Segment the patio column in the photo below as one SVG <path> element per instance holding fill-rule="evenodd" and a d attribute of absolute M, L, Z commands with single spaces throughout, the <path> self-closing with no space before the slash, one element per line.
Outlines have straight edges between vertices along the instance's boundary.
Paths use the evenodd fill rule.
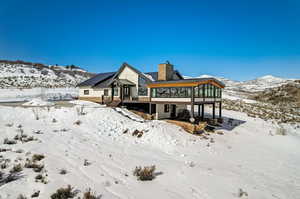
<path fill-rule="evenodd" d="M 213 103 L 213 119 L 215 119 L 215 103 Z"/>
<path fill-rule="evenodd" d="M 219 105 L 219 118 L 222 118 L 222 102 L 220 102 Z"/>
<path fill-rule="evenodd" d="M 202 104 L 201 113 L 202 111 L 201 116 L 202 120 L 204 120 L 204 104 Z"/>

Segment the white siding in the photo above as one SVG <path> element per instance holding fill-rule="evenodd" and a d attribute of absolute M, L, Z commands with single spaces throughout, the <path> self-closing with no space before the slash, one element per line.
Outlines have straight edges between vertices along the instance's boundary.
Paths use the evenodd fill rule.
<path fill-rule="evenodd" d="M 156 104 L 156 119 L 163 119 L 170 118 L 171 116 L 171 104 L 169 104 L 169 112 L 164 112 L 164 105 L 166 104 Z M 178 113 L 185 109 L 187 109 L 187 105 L 177 105 L 176 103 L 176 115 L 177 117 Z"/>
<path fill-rule="evenodd" d="M 88 87 L 81 87 L 79 90 L 79 97 L 101 97 L 103 94 L 104 96 L 104 88 L 94 88 Z M 84 90 L 89 90 L 89 95 L 85 95 L 84 93 Z M 109 96 L 111 96 L 111 89 L 109 88 L 105 88 L 106 89 L 110 90 L 109 91 Z"/>
<path fill-rule="evenodd" d="M 131 89 L 131 96 L 133 97 L 137 97 L 138 95 L 137 89 L 138 87 L 138 83 L 139 75 L 134 71 L 128 67 L 125 67 L 122 72 L 118 75 L 119 79 L 125 79 L 130 81 L 134 83 L 135 84 L 137 85 L 133 87 Z"/>

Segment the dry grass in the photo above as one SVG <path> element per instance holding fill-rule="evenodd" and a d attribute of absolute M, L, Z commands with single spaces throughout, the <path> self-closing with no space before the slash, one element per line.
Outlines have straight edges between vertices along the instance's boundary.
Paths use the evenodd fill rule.
<path fill-rule="evenodd" d="M 91 191 L 90 187 L 85 193 L 84 191 L 83 198 L 84 199 L 99 199 L 102 197 L 100 196 L 96 196 L 96 194 L 91 192 Z"/>
<path fill-rule="evenodd" d="M 17 173 L 22 171 L 23 170 L 23 166 L 20 164 L 16 164 L 18 165 L 14 165 L 12 169 L 11 168 L 10 173 Z"/>
<path fill-rule="evenodd" d="M 68 188 L 60 188 L 56 191 L 57 192 L 51 195 L 51 199 L 63 199 L 74 198 L 76 195 L 77 194 L 69 184 L 67 187 Z"/>
<path fill-rule="evenodd" d="M 138 177 L 137 178 L 137 179 L 143 181 L 147 181 L 152 180 L 156 177 L 155 176 L 154 172 L 156 168 L 154 164 L 153 166 L 145 167 L 144 168 L 140 167 L 136 167 L 134 171 L 133 170 L 133 175 Z"/>
<path fill-rule="evenodd" d="M 10 140 L 7 138 L 5 138 L 3 142 L 3 144 L 11 145 L 16 144 L 18 143 L 14 140 Z"/>
<path fill-rule="evenodd" d="M 34 154 L 32 157 L 32 161 L 39 161 L 45 158 L 46 157 L 42 154 Z"/>

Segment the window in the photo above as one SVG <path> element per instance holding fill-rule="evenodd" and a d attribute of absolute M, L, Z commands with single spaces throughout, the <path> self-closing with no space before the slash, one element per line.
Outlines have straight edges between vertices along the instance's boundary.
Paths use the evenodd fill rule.
<path fill-rule="evenodd" d="M 148 94 L 148 88 L 144 87 L 139 87 L 138 90 L 138 95 L 141 96 L 147 96 Z"/>
<path fill-rule="evenodd" d="M 147 82 L 146 79 L 142 78 L 144 77 L 139 76 L 138 83 L 138 95 L 141 96 L 147 96 L 148 94 Z"/>
<path fill-rule="evenodd" d="M 89 90 L 84 90 L 84 95 L 89 95 Z"/>
<path fill-rule="evenodd" d="M 169 112 L 169 104 L 165 104 L 164 107 L 164 111 L 165 113 Z"/>
<path fill-rule="evenodd" d="M 164 88 L 153 88 L 152 91 L 152 97 L 157 98 L 186 98 L 191 97 L 191 87 L 170 87 L 172 88 L 166 87 L 162 87 Z"/>
<path fill-rule="evenodd" d="M 114 96 L 118 96 L 119 95 L 118 92 L 119 91 L 118 87 L 115 87 L 113 88 Z"/>
<path fill-rule="evenodd" d="M 104 96 L 108 96 L 108 91 L 109 93 L 108 89 L 104 89 Z"/>

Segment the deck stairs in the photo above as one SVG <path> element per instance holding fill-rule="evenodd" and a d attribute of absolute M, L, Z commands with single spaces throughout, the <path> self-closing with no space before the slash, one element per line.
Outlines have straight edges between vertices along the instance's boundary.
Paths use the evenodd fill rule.
<path fill-rule="evenodd" d="M 115 100 L 117 101 L 114 101 L 107 103 L 107 106 L 112 107 L 116 107 L 122 102 L 119 100 Z"/>

